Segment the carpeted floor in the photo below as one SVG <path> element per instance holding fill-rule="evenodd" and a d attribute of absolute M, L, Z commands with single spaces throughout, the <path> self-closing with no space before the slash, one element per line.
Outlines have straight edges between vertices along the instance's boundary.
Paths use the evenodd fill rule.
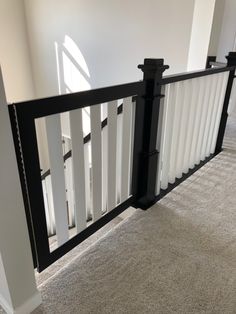
<path fill-rule="evenodd" d="M 62 269 L 40 286 L 44 304 L 33 313 L 80 313 L 84 314 L 129 313 L 156 313 L 167 314 L 174 313 L 185 314 L 196 313 L 227 314 L 236 313 L 236 121 L 230 119 L 228 125 L 224 151 L 150 209 L 145 212 L 138 210 L 132 216 L 121 223 L 72 262 Z"/>
<path fill-rule="evenodd" d="M 229 119 L 226 136 L 224 144 L 225 150 L 169 194 L 157 204 L 147 211 L 136 210 L 132 215 L 112 228 L 112 230 L 80 253 L 74 251 L 72 263 L 67 263 L 72 258 L 68 255 L 37 278 L 44 303 L 33 314 L 75 313 L 88 314 L 126 313 L 131 314 L 141 313 L 170 314 L 174 313 L 183 314 L 231 314 L 236 313 L 236 120 Z"/>

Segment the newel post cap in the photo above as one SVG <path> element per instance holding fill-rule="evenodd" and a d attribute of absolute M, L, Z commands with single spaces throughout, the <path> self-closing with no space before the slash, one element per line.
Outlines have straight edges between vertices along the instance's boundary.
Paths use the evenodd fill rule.
<path fill-rule="evenodd" d="M 168 65 L 164 65 L 164 59 L 146 58 L 144 60 L 144 64 L 142 64 L 138 65 L 138 68 L 141 69 L 144 74 L 144 78 L 147 79 L 154 79 L 157 73 L 158 74 L 162 75 L 162 74 L 165 70 L 169 68 L 169 66 Z"/>

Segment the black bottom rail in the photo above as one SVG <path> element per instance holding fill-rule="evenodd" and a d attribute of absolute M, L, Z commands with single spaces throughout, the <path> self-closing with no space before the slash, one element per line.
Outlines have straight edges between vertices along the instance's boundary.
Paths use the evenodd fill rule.
<path fill-rule="evenodd" d="M 68 252 L 74 248 L 85 240 L 108 223 L 128 208 L 132 206 L 134 202 L 135 198 L 135 197 L 131 196 L 131 197 L 121 204 L 109 212 L 103 215 L 100 219 L 96 221 L 81 232 L 80 233 L 76 235 L 64 244 L 55 250 L 51 252 L 50 252 L 49 256 L 44 255 L 44 260 L 41 260 L 38 266 L 38 272 L 42 272 L 45 269 L 50 265 L 63 256 Z"/>
<path fill-rule="evenodd" d="M 175 188 L 187 179 L 197 171 L 201 168 L 212 159 L 220 153 L 215 153 L 213 154 L 212 154 L 203 161 L 202 161 L 197 165 L 195 165 L 195 167 L 189 170 L 185 175 L 185 172 L 181 178 L 176 178 L 176 179 L 175 183 L 171 184 L 171 183 L 168 184 L 168 188 L 164 190 L 162 188 L 159 195 L 157 195 L 155 201 L 157 202 L 160 200 Z"/>

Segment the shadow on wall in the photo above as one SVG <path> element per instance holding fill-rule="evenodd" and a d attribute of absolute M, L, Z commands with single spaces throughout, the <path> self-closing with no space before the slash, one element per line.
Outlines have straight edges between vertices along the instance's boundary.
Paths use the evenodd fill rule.
<path fill-rule="evenodd" d="M 58 94 L 65 94 L 87 90 L 91 90 L 91 79 L 89 70 L 85 59 L 81 51 L 78 46 L 72 38 L 65 34 L 64 41 L 61 43 L 54 41 L 57 72 L 58 90 Z M 89 107 L 82 109 L 83 117 L 83 127 L 84 135 L 90 133 L 90 112 Z M 64 137 L 70 138 L 69 115 L 70 114 L 66 113 L 61 115 L 62 132 Z"/>
<path fill-rule="evenodd" d="M 67 35 L 65 35 L 63 44 L 56 42 L 54 43 L 55 47 L 55 51 L 57 67 L 58 89 L 59 94 L 69 93 L 74 92 L 91 89 L 90 76 L 89 70 L 85 59 L 82 53 L 76 43 Z"/>

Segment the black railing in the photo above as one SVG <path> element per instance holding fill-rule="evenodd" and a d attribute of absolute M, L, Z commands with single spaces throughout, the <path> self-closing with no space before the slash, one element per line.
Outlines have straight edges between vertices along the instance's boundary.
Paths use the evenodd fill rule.
<path fill-rule="evenodd" d="M 39 272 L 44 269 L 74 247 L 130 206 L 138 207 L 144 209 L 148 208 L 206 162 L 199 164 L 180 180 L 176 180 L 175 184 L 169 186 L 167 190 L 160 195 L 156 195 L 155 190 L 159 153 L 156 147 L 160 105 L 161 99 L 166 95 L 162 95 L 162 87 L 171 83 L 229 71 L 229 76 L 216 146 L 215 155 L 221 151 L 227 118 L 227 110 L 233 81 L 235 77 L 236 53 L 229 53 L 227 67 L 208 69 L 200 71 L 163 77 L 163 72 L 169 67 L 164 65 L 163 59 L 145 59 L 144 65 L 139 66 L 145 75 L 143 81 L 65 95 L 36 100 L 10 105 L 9 109 L 13 130 L 23 191 L 32 247 Z M 135 129 L 134 133 L 133 156 L 132 189 L 130 197 L 91 225 L 58 248 L 51 252 L 49 248 L 43 195 L 35 125 L 35 119 L 56 114 L 124 98 L 136 96 Z M 84 142 L 91 140 L 91 135 L 88 135 Z M 102 126 L 106 125 L 108 121 L 104 120 Z"/>
<path fill-rule="evenodd" d="M 16 139 L 15 144 L 18 156 L 18 164 L 22 179 L 21 181 L 26 195 L 25 200 L 25 204 L 28 220 L 28 224 L 31 229 L 30 233 L 33 245 L 36 250 L 32 250 L 34 254 L 34 259 L 39 271 L 44 269 L 56 260 L 85 239 L 127 208 L 133 205 L 138 193 L 133 191 L 132 196 L 124 202 L 102 217 L 97 221 L 51 253 L 48 241 L 47 230 L 40 170 L 35 123 L 35 119 L 55 114 L 108 102 L 114 99 L 121 99 L 129 97 L 138 96 L 142 97 L 145 92 L 145 82 L 141 81 L 132 83 L 93 90 L 48 98 L 35 100 L 9 105 L 9 111 L 13 127 L 12 129 Z M 140 152 L 136 149 L 137 155 Z M 134 158 L 139 158 L 136 154 Z"/>

